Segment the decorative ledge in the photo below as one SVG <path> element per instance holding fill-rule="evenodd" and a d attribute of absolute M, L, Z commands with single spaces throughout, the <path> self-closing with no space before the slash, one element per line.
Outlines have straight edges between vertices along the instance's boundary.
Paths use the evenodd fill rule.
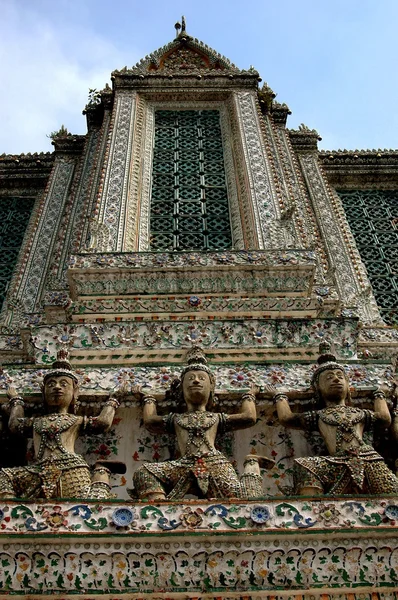
<path fill-rule="evenodd" d="M 273 535 L 287 532 L 311 530 L 312 534 L 324 534 L 331 531 L 335 534 L 340 531 L 346 536 L 354 533 L 384 530 L 382 535 L 393 533 L 398 536 L 398 498 L 362 498 L 350 497 L 339 499 L 325 497 L 321 500 L 278 498 L 249 501 L 224 501 L 220 500 L 208 501 L 162 502 L 151 504 L 142 502 L 110 501 L 58 502 L 54 501 L 32 502 L 5 502 L 0 505 L 0 536 L 17 535 L 32 536 L 36 541 L 41 536 L 69 534 L 83 535 L 87 534 L 116 535 L 152 536 L 167 532 L 185 535 L 189 533 L 202 534 L 214 533 L 221 534 L 236 532 Z"/>
<path fill-rule="evenodd" d="M 102 253 L 98 254 L 84 253 L 70 256 L 70 269 L 86 269 L 103 270 L 115 267 L 119 268 L 138 269 L 145 267 L 157 268 L 182 267 L 207 267 L 225 265 L 261 265 L 272 266 L 295 265 L 314 265 L 316 261 L 316 253 L 308 250 L 276 250 L 268 251 L 255 250 L 251 251 L 197 252 L 147 252 L 125 253 Z"/>
<path fill-rule="evenodd" d="M 380 598 L 391 598 L 398 581 L 397 563 L 398 543 L 397 529 L 398 499 L 355 498 L 325 499 L 321 501 L 269 499 L 258 502 L 233 503 L 188 501 L 181 505 L 165 503 L 155 505 L 109 502 L 100 504 L 87 502 L 47 503 L 7 503 L 2 506 L 0 542 L 0 597 L 16 594 L 37 598 L 50 594 L 88 598 L 127 596 L 130 600 L 172 598 L 218 600 L 222 598 L 267 598 L 269 593 L 280 599 L 280 590 L 288 589 L 290 598 L 303 599 L 302 593 L 327 594 L 330 599 L 365 598 L 380 592 Z"/>
<path fill-rule="evenodd" d="M 232 319 L 242 316 L 246 318 L 260 317 L 265 318 L 282 318 L 289 317 L 304 318 L 327 317 L 338 316 L 339 302 L 335 299 L 325 299 L 319 295 L 315 298 L 311 297 L 300 298 L 266 297 L 227 297 L 226 296 L 202 295 L 170 296 L 148 296 L 113 298 L 82 298 L 73 304 L 67 311 L 73 322 L 111 321 L 123 319 L 130 320 L 151 320 L 154 314 L 164 319 L 177 315 L 179 320 L 204 318 L 210 314 Z"/>
<path fill-rule="evenodd" d="M 131 322 L 113 322 L 59 325 L 32 327 L 30 345 L 32 358 L 36 364 L 51 364 L 55 359 L 57 351 L 64 345 L 68 345 L 73 363 L 77 365 L 90 364 L 103 364 L 108 366 L 112 357 L 126 365 L 179 362 L 185 350 L 196 344 L 211 350 L 211 362 L 224 362 L 228 359 L 240 362 L 269 360 L 310 359 L 317 355 L 319 343 L 324 337 L 333 338 L 338 358 L 354 358 L 356 354 L 356 340 L 358 323 L 356 319 L 281 319 L 277 320 L 237 318 L 233 321 L 216 317 L 182 321 L 178 317 L 167 319 L 156 317 L 151 321 L 145 321 L 141 318 Z"/>
<path fill-rule="evenodd" d="M 210 253 L 124 253 L 84 254 L 72 256 L 68 274 L 71 296 L 74 301 L 81 296 L 98 296 L 146 294 L 167 294 L 234 293 L 254 295 L 277 295 L 310 296 L 315 270 L 316 257 L 313 252 L 296 250 L 284 252 L 267 252 L 263 251 Z"/>

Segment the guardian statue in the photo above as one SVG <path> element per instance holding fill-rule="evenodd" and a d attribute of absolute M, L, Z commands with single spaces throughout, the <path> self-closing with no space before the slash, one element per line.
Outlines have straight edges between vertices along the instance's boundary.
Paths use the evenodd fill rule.
<path fill-rule="evenodd" d="M 377 390 L 374 394 L 374 411 L 348 406 L 345 402 L 350 400 L 348 378 L 343 366 L 337 363 L 335 358 L 330 352 L 330 345 L 326 343 L 320 345 L 321 354 L 318 360 L 318 364 L 312 376 L 312 385 L 323 409 L 301 413 L 293 413 L 290 408 L 287 394 L 279 391 L 274 397 L 280 423 L 287 427 L 319 432 L 324 439 L 329 455 L 297 458 L 294 465 L 295 493 L 302 495 L 369 494 L 385 494 L 398 492 L 398 479 L 387 466 L 381 456 L 363 440 L 363 434 L 377 422 L 388 428 L 391 422 L 391 418 L 383 391 Z"/>
<path fill-rule="evenodd" d="M 157 463 L 146 463 L 137 470 L 133 478 L 135 489 L 139 498 L 149 500 L 182 499 L 189 493 L 202 498 L 235 498 L 262 497 L 262 480 L 259 467 L 270 468 L 275 463 L 271 459 L 250 455 L 246 457 L 245 472 L 240 480 L 231 462 L 215 447 L 216 435 L 253 426 L 256 422 L 255 394 L 258 390 L 257 386 L 252 386 L 250 392 L 243 395 L 241 409 L 237 414 L 226 414 L 211 411 L 214 397 L 215 379 L 201 350 L 195 346 L 187 355 L 187 364 L 179 379 L 174 382 L 172 396 L 176 401 L 184 404 L 185 411 L 164 416 L 158 416 L 155 397 L 149 396 L 144 397 L 143 419 L 145 427 L 154 434 L 165 433 L 175 434 L 181 458 Z"/>
<path fill-rule="evenodd" d="M 47 415 L 29 418 L 24 416 L 24 401 L 11 386 L 7 392 L 10 399 L 9 428 L 11 432 L 24 436 L 33 437 L 35 460 L 34 464 L 26 466 L 5 468 L 0 470 L 0 497 L 35 498 L 106 498 L 110 496 L 109 475 L 110 470 L 121 471 L 112 463 L 109 470 L 106 465 L 97 463 L 92 482 L 89 467 L 83 457 L 75 453 L 75 443 L 79 435 L 87 433 L 98 433 L 106 431 L 111 427 L 118 401 L 112 398 L 106 401 L 98 417 L 83 417 L 75 414 L 79 390 L 77 377 L 72 370 L 66 350 L 60 350 L 52 369 L 43 377 L 42 394 Z"/>

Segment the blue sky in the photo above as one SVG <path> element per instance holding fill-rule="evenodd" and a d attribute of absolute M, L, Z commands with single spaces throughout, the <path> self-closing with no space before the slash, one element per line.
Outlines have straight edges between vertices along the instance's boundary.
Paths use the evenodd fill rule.
<path fill-rule="evenodd" d="M 244 0 L 179 0 L 146 2 L 134 0 L 0 0 L 0 70 L 2 85 L 0 97 L 0 152 L 16 153 L 52 150 L 47 134 L 64 124 L 72 133 L 86 133 L 85 120 L 81 113 L 86 101 L 89 88 L 101 89 L 109 79 L 111 70 L 135 64 L 138 60 L 175 37 L 174 23 L 185 14 L 188 32 L 227 57 L 240 68 L 254 66 L 277 94 L 278 101 L 287 103 L 292 112 L 287 125 L 293 129 L 302 123 L 318 130 L 323 139 L 319 146 L 324 149 L 355 148 L 398 148 L 397 73 L 398 46 L 397 42 L 398 0 Z"/>

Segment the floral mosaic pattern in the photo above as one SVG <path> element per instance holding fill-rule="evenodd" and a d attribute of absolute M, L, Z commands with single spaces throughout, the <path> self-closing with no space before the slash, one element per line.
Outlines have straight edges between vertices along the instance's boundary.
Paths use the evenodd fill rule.
<path fill-rule="evenodd" d="M 356 353 L 356 344 L 357 322 L 352 320 L 319 319 L 315 320 L 275 320 L 255 319 L 230 322 L 221 319 L 212 321 L 200 320 L 189 322 L 164 321 L 157 323 L 133 322 L 128 324 L 120 323 L 104 323 L 96 325 L 65 325 L 36 327 L 32 328 L 32 343 L 35 349 L 35 362 L 39 364 L 51 364 L 55 360 L 56 352 L 61 346 L 68 345 L 71 351 L 116 350 L 128 350 L 130 353 L 139 349 L 172 349 L 189 348 L 197 343 L 204 348 L 230 349 L 237 348 L 298 348 L 307 349 L 318 346 L 321 341 L 326 338 L 333 339 L 336 353 L 339 359 L 353 358 Z"/>
<path fill-rule="evenodd" d="M 389 531 L 398 531 L 398 505 L 395 499 L 363 499 L 349 498 L 342 500 L 320 500 L 292 499 L 288 501 L 266 498 L 253 502 L 244 502 L 234 503 L 191 500 L 181 503 L 166 503 L 148 504 L 140 502 L 124 504 L 120 502 L 86 502 L 79 504 L 64 502 L 60 504 L 39 504 L 31 502 L 22 503 L 5 501 L 0 508 L 0 530 L 6 533 L 21 533 L 34 532 L 38 534 L 78 532 L 83 533 L 98 532 L 115 534 L 128 532 L 159 533 L 169 531 L 183 532 L 187 530 L 207 532 L 249 531 L 255 533 L 271 534 L 276 531 L 288 530 L 317 532 L 333 528 L 334 531 L 351 529 L 357 533 L 360 529 L 367 531 L 371 528 L 383 528 Z M 120 526 L 117 516 L 120 506 L 126 506 L 131 517 L 126 522 L 126 526 Z M 253 508 L 260 508 L 270 516 L 262 524 L 252 518 Z"/>
<path fill-rule="evenodd" d="M 398 537 L 390 537 L 386 545 L 382 539 L 382 531 L 396 532 L 397 525 L 387 511 L 392 506 L 389 500 L 363 500 L 359 501 L 340 500 L 328 503 L 302 500 L 289 502 L 267 501 L 263 507 L 263 515 L 269 510 L 269 517 L 262 525 L 252 519 L 254 503 L 228 504 L 196 503 L 151 505 L 139 504 L 122 509 L 116 503 L 96 503 L 48 505 L 7 503 L 0 510 L 0 526 L 3 532 L 25 536 L 23 547 L 17 539 L 0 548 L 0 588 L 5 592 L 39 594 L 44 590 L 71 594 L 95 592 L 121 593 L 179 591 L 220 592 L 238 590 L 242 593 L 288 587 L 292 590 L 334 588 L 380 587 L 385 590 L 396 587 L 397 576 Z M 212 543 L 199 537 L 200 532 L 251 532 L 238 542 L 224 538 L 215 538 Z M 275 531 L 293 530 L 296 536 L 275 542 Z M 92 541 L 92 535 L 110 535 L 110 543 L 100 546 Z M 59 543 L 56 538 L 65 532 L 69 532 L 68 543 Z M 51 545 L 37 544 L 40 538 L 44 539 L 51 535 Z M 308 539 L 302 535 L 309 530 L 321 534 Z M 378 538 L 368 539 L 371 528 L 380 532 Z M 125 516 L 126 526 L 117 525 L 113 519 L 120 523 L 121 510 Z M 335 537 L 324 537 L 332 527 Z M 164 535 L 161 545 L 157 540 L 160 532 Z M 167 538 L 168 532 L 174 533 L 172 540 Z M 125 537 L 131 532 L 135 538 Z"/>
<path fill-rule="evenodd" d="M 88 367 L 75 369 L 80 381 L 80 390 L 83 395 L 89 393 L 99 394 L 107 392 L 111 393 L 122 387 L 129 392 L 132 385 L 138 384 L 144 387 L 146 391 L 158 389 L 163 390 L 168 388 L 172 379 L 179 376 L 182 368 L 178 366 L 170 365 L 166 367 L 125 367 L 117 368 L 113 367 L 93 368 Z M 301 389 L 309 387 L 313 365 L 279 363 L 271 365 L 261 365 L 251 364 L 249 368 L 243 365 L 213 366 L 213 370 L 217 383 L 216 392 L 248 389 L 250 380 L 262 385 L 268 384 L 290 388 Z M 365 386 L 378 386 L 383 380 L 392 381 L 394 375 L 392 365 L 374 364 L 361 364 L 354 362 L 345 365 L 350 379 L 350 385 L 354 388 Z M 22 394 L 39 394 L 41 381 L 48 367 L 40 369 L 22 370 L 15 367 L 4 367 L 0 375 L 0 385 L 5 391 L 6 383 L 12 382 Z M 51 352 L 49 345 L 44 344 L 41 349 L 43 357 Z M 129 398 L 130 403 L 135 404 L 134 398 Z M 261 394 L 257 402 L 262 405 Z M 51 364 L 49 360 L 45 358 L 45 364 Z"/>
<path fill-rule="evenodd" d="M 396 581 L 396 544 L 392 547 L 371 544 L 358 547 L 331 547 L 327 540 L 317 541 L 307 549 L 274 547 L 256 551 L 252 549 L 242 550 L 230 544 L 218 544 L 219 550 L 180 549 L 177 553 L 153 548 L 132 550 L 124 547 L 118 550 L 98 552 L 88 544 L 86 552 L 73 547 L 67 552 L 55 545 L 53 551 L 37 551 L 31 554 L 25 551 L 0 553 L 0 586 L 4 591 L 38 594 L 44 589 L 71 594 L 102 592 L 114 593 L 151 592 L 219 592 L 239 590 L 241 594 L 249 591 L 276 590 L 288 587 L 294 592 L 308 586 L 315 588 L 343 588 L 371 587 L 394 588 Z"/>

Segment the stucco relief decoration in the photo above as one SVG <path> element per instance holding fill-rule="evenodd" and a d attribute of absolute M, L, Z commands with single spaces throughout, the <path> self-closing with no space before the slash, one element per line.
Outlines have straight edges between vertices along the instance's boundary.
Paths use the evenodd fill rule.
<path fill-rule="evenodd" d="M 33 238 L 30 254 L 30 259 L 19 286 L 18 295 L 22 302 L 25 311 L 33 312 L 39 300 L 41 291 L 43 286 L 43 275 L 46 271 L 46 266 L 51 255 L 55 233 L 57 232 L 62 215 L 62 211 L 69 189 L 70 184 L 74 169 L 74 161 L 67 159 L 62 159 L 56 165 L 54 169 L 48 193 L 43 207 L 41 227 L 37 229 Z"/>
<path fill-rule="evenodd" d="M 79 184 L 76 189 L 72 190 L 65 207 L 65 213 L 69 216 L 60 223 L 61 227 L 56 242 L 54 254 L 56 258 L 51 267 L 50 276 L 57 278 L 59 282 L 58 287 L 54 288 L 47 284 L 47 289 L 66 289 L 67 285 L 66 278 L 66 274 L 69 258 L 72 252 L 79 251 L 84 244 L 82 240 L 87 233 L 88 221 L 85 216 L 88 214 L 87 207 L 87 199 L 89 195 L 93 195 L 93 179 L 92 175 L 96 165 L 98 146 L 101 139 L 100 131 L 94 129 L 86 142 L 87 153 L 83 163 L 80 161 L 77 166 L 78 174 L 80 178 Z M 108 245 L 102 245 L 104 251 L 108 250 Z"/>
<path fill-rule="evenodd" d="M 248 73 L 253 74 L 253 71 L 241 71 L 224 56 L 223 56 L 199 40 L 188 35 L 185 28 L 185 20 L 183 17 L 182 24 L 176 23 L 177 36 L 172 42 L 160 48 L 143 59 L 130 69 L 125 68 L 119 71 L 114 71 L 114 74 L 120 75 L 129 74 L 147 74 L 156 73 L 159 71 L 163 74 L 171 74 L 184 72 L 188 74 L 196 73 L 198 70 L 216 74 L 218 72 Z M 178 29 L 182 30 L 178 33 Z"/>
<path fill-rule="evenodd" d="M 312 152 L 298 156 L 307 181 L 315 212 L 319 220 L 322 236 L 327 249 L 333 277 L 341 298 L 345 306 L 358 306 L 360 318 L 366 325 L 380 324 L 381 317 L 368 280 L 366 290 L 364 284 L 359 281 L 359 271 L 355 270 L 351 255 L 355 253 L 355 258 L 359 259 L 357 248 L 350 248 L 343 237 L 343 228 L 333 204 L 334 197 L 323 178 L 316 156 Z M 335 215 L 331 220 L 330 215 Z"/>
<path fill-rule="evenodd" d="M 99 215 L 100 220 L 105 224 L 109 231 L 109 237 L 112 250 L 121 250 L 121 237 L 123 237 L 123 228 L 121 225 L 124 219 L 124 208 L 126 201 L 126 183 L 128 176 L 128 161 L 130 156 L 131 138 L 131 126 L 134 118 L 135 108 L 135 98 L 128 95 L 122 95 L 117 99 L 116 115 L 111 144 L 111 156 L 104 182 Z"/>
<path fill-rule="evenodd" d="M 259 231 L 259 238 L 263 240 L 262 247 L 269 248 L 274 246 L 275 240 L 275 221 L 276 215 L 274 202 L 272 194 L 271 183 L 266 162 L 265 148 L 261 139 L 259 128 L 258 119 L 254 103 L 254 95 L 248 92 L 239 92 L 237 95 L 242 123 L 242 133 L 246 146 L 245 151 L 247 154 L 247 167 L 249 170 L 251 181 L 251 191 L 253 195 L 253 203 L 256 211 L 258 211 L 257 224 Z"/>
<path fill-rule="evenodd" d="M 206 67 L 208 66 L 208 62 L 204 56 L 187 47 L 180 47 L 170 52 L 160 62 L 159 70 L 165 69 L 170 70 L 192 71 L 194 69 Z"/>

